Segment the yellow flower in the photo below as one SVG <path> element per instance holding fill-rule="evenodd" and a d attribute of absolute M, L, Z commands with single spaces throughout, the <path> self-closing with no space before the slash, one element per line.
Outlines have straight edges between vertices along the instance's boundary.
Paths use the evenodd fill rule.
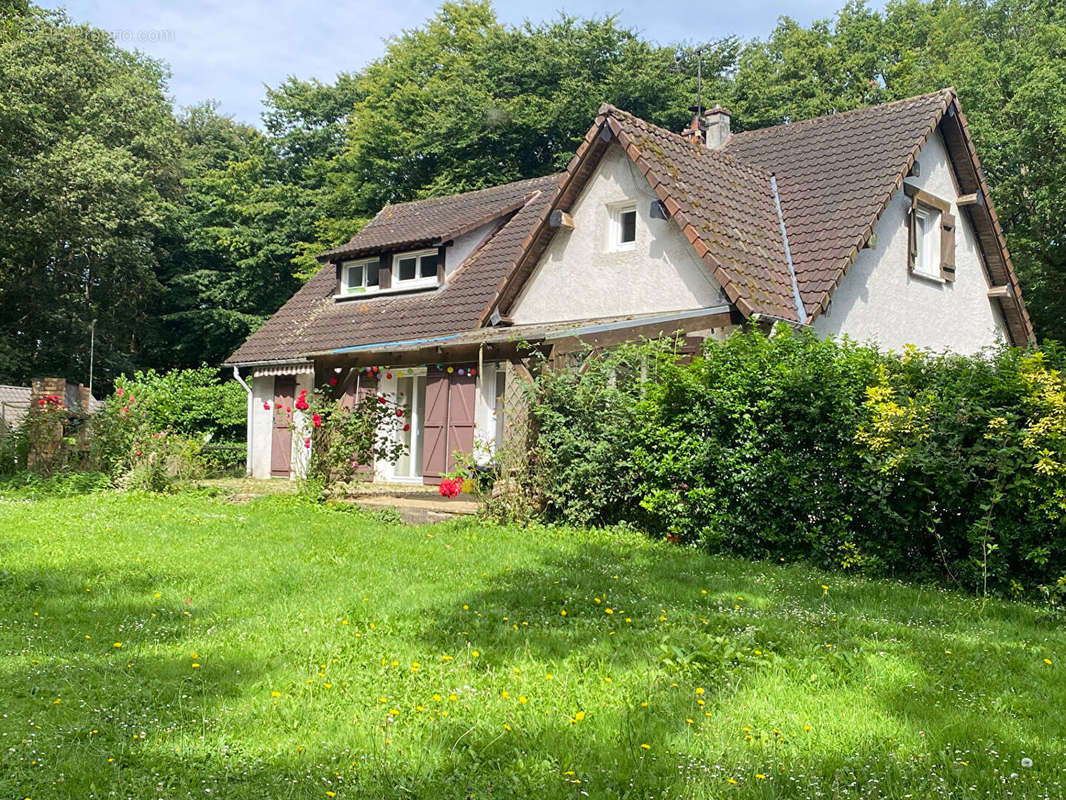
<path fill-rule="evenodd" d="M 730 778 L 731 779 L 727 779 L 727 781 L 729 784 L 736 785 L 737 783 L 738 782 L 734 779 Z"/>
<path fill-rule="evenodd" d="M 518 701 L 521 704 L 525 704 L 529 701 L 528 700 L 525 696 L 519 696 Z"/>
<path fill-rule="evenodd" d="M 643 701 L 641 704 L 641 707 L 648 707 L 649 703 L 647 701 Z"/>
<path fill-rule="evenodd" d="M 124 645 L 123 644 L 122 642 L 115 642 L 112 646 L 116 648 L 120 648 Z"/>
<path fill-rule="evenodd" d="M 157 599 L 161 597 L 161 593 L 157 592 L 153 596 Z"/>
<path fill-rule="evenodd" d="M 333 685 L 332 683 L 325 683 L 323 688 L 330 689 L 334 686 Z"/>
<path fill-rule="evenodd" d="M 695 691 L 696 695 L 703 695 L 705 692 L 704 688 L 700 687 L 697 687 Z"/>
<path fill-rule="evenodd" d="M 811 724 L 807 724 L 802 727 L 805 732 L 809 732 L 812 728 Z"/>
<path fill-rule="evenodd" d="M 276 698 L 281 696 L 281 692 L 277 691 L 271 691 L 271 693 L 270 693 L 272 697 Z"/>
<path fill-rule="evenodd" d="M 545 675 L 545 680 L 549 680 L 547 681 L 553 680 L 553 675 L 550 673 L 549 673 Z"/>
<path fill-rule="evenodd" d="M 601 599 L 598 597 L 594 597 L 594 603 L 599 604 L 601 603 Z"/>
<path fill-rule="evenodd" d="M 462 606 L 463 610 L 468 610 L 469 608 L 470 607 L 466 604 L 465 604 Z"/>
<path fill-rule="evenodd" d="M 766 779 L 766 775 L 761 773 L 756 773 L 755 777 L 758 779 L 762 780 Z"/>
<path fill-rule="evenodd" d="M 436 702 L 441 702 L 442 698 L 440 694 L 435 693 L 432 697 L 432 699 Z"/>
<path fill-rule="evenodd" d="M 640 746 L 640 748 L 645 750 L 649 750 L 651 749 L 649 744 L 643 743 Z"/>
<path fill-rule="evenodd" d="M 387 702 L 387 697 L 382 696 L 378 698 L 378 702 L 382 704 L 388 703 Z"/>
<path fill-rule="evenodd" d="M 190 654 L 192 659 L 196 659 L 198 658 L 198 654 L 197 652 L 193 652 Z"/>
<path fill-rule="evenodd" d="M 571 721 L 572 723 L 581 722 L 585 717 L 585 712 L 581 711 L 577 711 Z"/>
<path fill-rule="evenodd" d="M 450 701 L 455 702 L 458 700 L 458 696 L 456 694 L 452 693 L 453 694 L 449 694 L 448 698 Z"/>
<path fill-rule="evenodd" d="M 1045 657 L 1044 662 L 1045 664 L 1050 665 L 1052 664 L 1052 661 L 1050 659 L 1046 658 Z"/>
<path fill-rule="evenodd" d="M 471 654 L 473 658 L 477 658 L 480 656 L 480 652 L 477 650 L 473 650 Z"/>
<path fill-rule="evenodd" d="M 454 659 L 453 658 L 453 657 L 449 655 L 442 655 L 441 660 L 444 662 L 448 662 Z"/>
<path fill-rule="evenodd" d="M 504 726 L 503 726 L 505 730 L 509 731 L 513 730 L 511 728 L 508 724 L 504 724 Z"/>
<path fill-rule="evenodd" d="M 694 724 L 694 720 L 691 718 L 686 718 L 686 723 L 692 725 L 690 724 Z"/>
<path fill-rule="evenodd" d="M 332 791 L 327 790 L 326 792 L 326 796 L 332 798 L 336 796 L 336 793 Z"/>
<path fill-rule="evenodd" d="M 62 703 L 61 699 L 60 698 L 56 698 L 53 702 L 54 705 L 58 705 Z"/>
<path fill-rule="evenodd" d="M 200 664 L 195 662 L 194 661 L 191 665 L 191 668 L 196 669 L 200 668 Z"/>
<path fill-rule="evenodd" d="M 508 699 L 510 695 L 508 694 L 510 693 L 505 690 L 501 692 L 501 697 L 504 699 Z"/>
<path fill-rule="evenodd" d="M 611 608 L 605 608 L 605 613 L 609 615 L 613 615 L 615 611 Z"/>
<path fill-rule="evenodd" d="M 566 610 L 564 609 L 562 609 L 560 613 L 561 616 L 566 616 L 567 614 Z"/>
<path fill-rule="evenodd" d="M 413 672 L 417 671 L 420 667 L 420 663 L 416 661 L 412 662 L 411 669 L 412 673 Z"/>

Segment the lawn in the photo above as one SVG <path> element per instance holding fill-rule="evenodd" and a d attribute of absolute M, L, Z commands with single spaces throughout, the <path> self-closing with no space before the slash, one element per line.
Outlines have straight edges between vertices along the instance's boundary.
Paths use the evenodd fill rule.
<path fill-rule="evenodd" d="M 28 798 L 682 797 L 701 798 L 1066 797 L 1066 634 L 1061 620 L 1034 606 L 978 600 L 949 592 L 787 566 L 708 557 L 631 533 L 504 528 L 473 523 L 412 528 L 279 495 L 237 504 L 203 495 L 151 496 L 104 492 L 79 497 L 0 500 L 0 798 Z"/>

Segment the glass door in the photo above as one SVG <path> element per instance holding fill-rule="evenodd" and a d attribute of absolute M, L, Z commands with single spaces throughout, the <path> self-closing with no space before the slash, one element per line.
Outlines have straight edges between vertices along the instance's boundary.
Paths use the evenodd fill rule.
<path fill-rule="evenodd" d="M 396 461 L 395 478 L 421 480 L 421 473 L 423 442 L 423 420 L 425 397 L 425 375 L 411 373 L 397 377 L 396 402 L 404 411 L 403 421 L 396 434 L 399 441 L 404 447 L 404 452 Z"/>

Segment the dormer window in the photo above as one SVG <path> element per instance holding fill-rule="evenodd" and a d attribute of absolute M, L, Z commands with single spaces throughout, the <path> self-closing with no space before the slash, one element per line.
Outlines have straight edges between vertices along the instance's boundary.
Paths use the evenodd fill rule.
<path fill-rule="evenodd" d="M 379 270 L 380 262 L 378 258 L 350 261 L 342 263 L 341 278 L 341 294 L 354 294 L 377 290 L 379 285 Z"/>
<path fill-rule="evenodd" d="M 392 288 L 416 288 L 436 286 L 438 282 L 439 253 L 436 249 L 396 254 L 393 258 L 392 273 Z"/>

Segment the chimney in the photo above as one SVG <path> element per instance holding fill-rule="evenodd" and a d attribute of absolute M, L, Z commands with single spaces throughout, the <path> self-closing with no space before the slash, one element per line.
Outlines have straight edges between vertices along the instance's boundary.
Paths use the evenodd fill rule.
<path fill-rule="evenodd" d="M 705 138 L 707 147 L 714 149 L 722 145 L 730 135 L 730 126 L 731 112 L 716 104 L 713 108 L 707 111 L 704 116 L 703 127 L 706 132 Z"/>

